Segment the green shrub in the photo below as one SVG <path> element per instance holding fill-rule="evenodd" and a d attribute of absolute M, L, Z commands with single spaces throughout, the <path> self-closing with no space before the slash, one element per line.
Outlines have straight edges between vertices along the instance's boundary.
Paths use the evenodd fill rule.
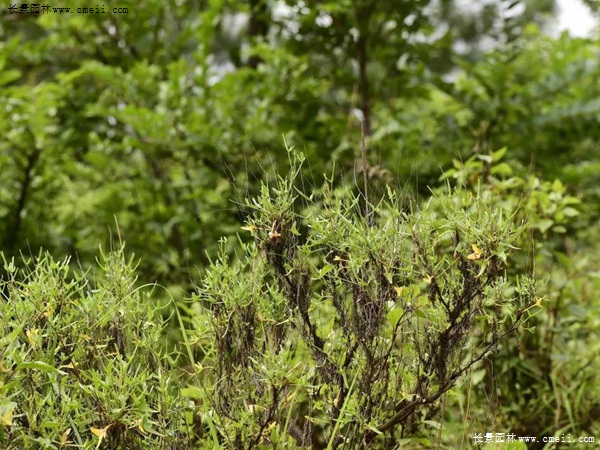
<path fill-rule="evenodd" d="M 593 424 L 584 420 L 598 409 L 597 396 L 583 394 L 594 385 L 595 346 L 586 346 L 596 322 L 589 289 L 598 284 L 578 273 L 589 266 L 560 251 L 578 200 L 567 195 L 562 184 L 516 177 L 500 163 L 503 151 L 470 159 L 447 174 L 463 188 L 439 187 L 422 203 L 407 200 L 391 188 L 378 202 L 368 202 L 348 187 L 333 189 L 330 181 L 307 196 L 299 166 L 274 186 L 262 185 L 259 197 L 245 202 L 249 218 L 242 231 L 254 239 L 233 244 L 222 238 L 220 256 L 209 265 L 184 315 L 172 302 L 169 310 L 178 318 L 185 359 L 168 354 L 165 322 L 148 289 L 136 282 L 132 260 L 126 261 L 122 249 L 100 257 L 98 270 L 74 274 L 68 260 L 58 263 L 46 254 L 25 261 L 19 269 L 15 260 L 5 261 L 0 302 L 0 445 L 6 449 L 42 448 L 179 449 L 214 448 L 389 448 L 395 446 L 456 445 L 459 427 L 501 424 L 517 431 L 552 434 L 556 430 L 594 432 Z M 538 411 L 540 430 L 532 430 L 522 419 L 523 400 Z M 536 251 L 536 274 L 554 274 L 543 288 L 530 276 L 530 252 Z M 589 313 L 566 301 L 579 297 L 590 299 Z M 549 254 L 568 270 L 567 280 L 550 263 Z M 571 350 L 587 360 L 585 366 L 572 366 Z M 493 385 L 492 405 L 483 404 L 490 391 Z M 567 320 L 559 333 L 552 325 Z M 462 419 L 447 419 L 458 411 Z M 493 411 L 498 420 L 488 420 Z"/>
<path fill-rule="evenodd" d="M 543 299 L 536 314 L 520 332 L 517 340 L 505 343 L 494 358 L 487 361 L 484 368 L 473 375 L 468 388 L 471 402 L 465 410 L 466 397 L 463 392 L 457 393 L 458 404 L 448 403 L 447 408 L 458 407 L 464 415 L 463 425 L 476 429 L 483 425 L 511 431 L 518 435 L 555 436 L 559 435 L 594 436 L 599 430 L 598 418 L 600 407 L 598 345 L 595 338 L 600 305 L 594 293 L 599 291 L 598 262 L 592 255 L 599 251 L 594 227 L 581 226 L 590 219 L 583 219 L 594 200 L 588 195 L 581 198 L 574 197 L 560 180 L 544 181 L 533 175 L 522 178 L 516 175 L 512 167 L 501 161 L 506 152 L 504 148 L 488 155 L 476 154 L 464 162 L 454 161 L 454 168 L 446 172 L 443 178 L 449 178 L 474 191 L 481 181 L 494 191 L 498 201 L 512 208 L 519 206 L 518 216 L 526 219 L 526 232 L 522 233 L 517 245 L 524 250 L 514 258 L 508 270 L 512 275 L 534 271 L 537 278 L 544 281 L 541 292 Z"/>
<path fill-rule="evenodd" d="M 0 446 L 5 449 L 109 448 L 114 449 L 174 449 L 191 448 L 186 435 L 187 426 L 174 372 L 161 350 L 163 326 L 157 322 L 155 308 L 148 294 L 135 287 L 134 267 L 131 260 L 125 261 L 122 250 L 101 257 L 99 274 L 92 278 L 89 274 L 71 275 L 68 261 L 56 262 L 47 253 L 26 261 L 20 269 L 14 261 L 4 262 L 9 278 L 2 281 L 2 295 L 0 303 Z"/>
<path fill-rule="evenodd" d="M 208 390 L 223 443 L 232 448 L 251 448 L 269 444 L 277 446 L 312 446 L 316 448 L 386 448 L 407 441 L 426 443 L 423 427 L 438 426 L 440 400 L 475 364 L 494 351 L 540 304 L 534 280 L 521 276 L 510 280 L 505 272 L 524 226 L 516 224 L 517 212 L 500 204 L 492 189 L 446 191 L 432 197 L 425 205 L 402 204 L 391 189 L 378 204 L 370 204 L 374 224 L 365 219 L 362 196 L 325 186 L 319 198 L 295 189 L 293 176 L 271 187 L 263 184 L 260 197 L 246 203 L 253 213 L 244 229 L 252 234 L 255 242 L 244 245 L 236 260 L 228 258 L 224 239 L 222 255 L 210 265 L 197 296 L 196 341 L 202 344 L 204 359 L 199 367 Z"/>

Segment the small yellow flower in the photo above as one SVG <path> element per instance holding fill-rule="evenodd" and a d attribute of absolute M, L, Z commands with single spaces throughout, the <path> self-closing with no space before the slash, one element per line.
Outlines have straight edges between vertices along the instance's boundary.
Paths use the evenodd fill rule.
<path fill-rule="evenodd" d="M 0 416 L 0 424 L 6 426 L 12 426 L 13 422 L 12 423 L 13 415 L 13 411 L 12 409 L 5 412 L 5 413 Z"/>
<path fill-rule="evenodd" d="M 472 260 L 476 260 L 481 258 L 481 252 L 479 248 L 478 248 L 476 244 L 472 244 L 473 253 L 467 256 L 467 259 Z"/>
<path fill-rule="evenodd" d="M 38 337 L 40 329 L 28 329 L 30 330 L 26 330 L 26 335 L 29 342 L 29 343 L 33 349 L 37 349 L 37 345 Z"/>
<path fill-rule="evenodd" d="M 275 239 L 281 237 L 281 234 L 278 232 L 274 230 L 271 230 L 268 235 L 269 239 Z"/>
<path fill-rule="evenodd" d="M 282 236 L 281 235 L 276 229 L 277 225 L 277 221 L 274 221 L 272 225 L 271 229 L 268 235 L 269 239 L 277 239 Z"/>
<path fill-rule="evenodd" d="M 104 428 L 100 429 L 92 427 L 91 426 L 90 430 L 94 435 L 98 437 L 98 443 L 96 447 L 97 448 L 99 448 L 103 440 L 106 438 L 107 432 L 111 425 L 109 425 Z"/>
<path fill-rule="evenodd" d="M 143 419 L 139 418 L 141 419 L 134 419 L 134 422 L 135 424 L 138 428 L 142 434 L 146 434 L 146 430 L 143 427 Z"/>

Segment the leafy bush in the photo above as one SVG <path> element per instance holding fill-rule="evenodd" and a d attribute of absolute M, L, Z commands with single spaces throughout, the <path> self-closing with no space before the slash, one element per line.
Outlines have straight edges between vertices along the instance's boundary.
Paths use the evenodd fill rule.
<path fill-rule="evenodd" d="M 68 261 L 56 262 L 47 254 L 28 260 L 20 270 L 12 260 L 4 264 L 10 278 L 2 281 L 2 297 L 0 301 L 0 445 L 6 449 L 58 449 L 76 445 L 80 448 L 143 449 L 171 449 L 192 448 L 186 435 L 187 424 L 174 373 L 161 349 L 163 327 L 156 319 L 155 308 L 148 295 L 135 286 L 134 267 L 131 260 L 126 261 L 121 250 L 102 256 L 99 262 L 100 269 L 95 282 L 86 274 L 71 276 Z"/>
<path fill-rule="evenodd" d="M 236 448 L 251 448 L 260 444 L 312 446 L 316 448 L 359 448 L 373 444 L 384 449 L 415 437 L 423 426 L 435 423 L 441 399 L 472 366 L 497 349 L 500 343 L 519 328 L 531 310 L 540 307 L 534 280 L 522 276 L 509 280 L 505 271 L 524 226 L 515 223 L 515 211 L 501 206 L 490 189 L 481 188 L 477 193 L 457 189 L 434 196 L 423 205 L 403 205 L 392 190 L 378 204 L 369 206 L 373 220 L 366 219 L 361 197 L 325 185 L 320 199 L 295 189 L 293 176 L 273 186 L 262 185 L 260 197 L 246 203 L 253 213 L 244 229 L 252 234 L 255 242 L 244 245 L 238 258 L 232 261 L 224 250 L 210 266 L 196 299 L 203 306 L 196 317 L 196 340 L 203 345 L 202 377 L 210 380 L 210 399 L 219 419 L 219 431 L 226 445 Z"/>
<path fill-rule="evenodd" d="M 533 175 L 524 178 L 514 175 L 516 171 L 502 160 L 506 153 L 505 148 L 487 155 L 476 154 L 463 163 L 455 160 L 453 169 L 447 171 L 443 177 L 455 180 L 460 184 L 473 190 L 482 181 L 495 193 L 497 200 L 510 208 L 519 205 L 518 217 L 527 218 L 526 232 L 521 234 L 518 246 L 527 250 L 514 257 L 508 273 L 516 274 L 534 271 L 537 278 L 543 281 L 541 307 L 521 331 L 517 341 L 507 342 L 493 360 L 489 360 L 470 386 L 472 393 L 471 416 L 465 418 L 469 423 L 493 422 L 523 436 L 535 433 L 539 436 L 565 434 L 594 436 L 598 431 L 597 417 L 600 410 L 600 392 L 598 388 L 598 345 L 593 335 L 598 326 L 598 301 L 591 293 L 599 289 L 598 262 L 589 257 L 597 245 L 587 230 L 580 232 L 578 242 L 572 238 L 579 225 L 580 212 L 589 208 L 589 197 L 582 200 L 569 194 L 567 188 L 560 180 L 544 181 Z"/>
<path fill-rule="evenodd" d="M 245 203 L 250 218 L 242 230 L 254 239 L 234 245 L 223 237 L 219 257 L 211 263 L 183 316 L 176 307 L 186 358 L 176 358 L 166 352 L 164 323 L 150 293 L 137 285 L 132 262 L 124 260 L 123 249 L 100 257 L 99 271 L 73 274 L 68 261 L 56 262 L 46 254 L 27 261 L 19 270 L 14 260 L 4 262 L 7 278 L 2 281 L 1 322 L 0 442 L 6 449 L 67 447 L 131 449 L 296 447 L 333 448 L 386 448 L 397 444 L 431 445 L 434 430 L 447 427 L 441 442 L 452 442 L 456 423 L 444 415 L 457 410 L 472 424 L 477 411 L 496 410 L 502 424 L 532 433 L 523 416 L 524 400 L 539 412 L 539 432 L 595 430 L 585 418 L 594 416 L 598 397 L 581 393 L 595 382 L 594 346 L 585 346 L 595 325 L 592 300 L 586 313 L 566 299 L 585 297 L 594 284 L 579 273 L 589 263 L 573 261 L 558 249 L 577 200 L 565 194 L 562 184 L 520 179 L 501 167 L 504 150 L 470 159 L 446 174 L 463 188 L 439 187 L 422 203 L 407 200 L 391 189 L 375 204 L 348 188 L 333 188 L 331 180 L 308 195 L 296 185 L 304 184 L 299 166 L 274 186 L 263 184 L 258 197 Z M 529 247 L 536 245 L 538 273 L 549 273 L 547 254 L 553 255 L 569 271 L 566 280 L 555 266 L 552 279 L 543 287 L 523 273 L 530 272 Z M 464 409 L 466 387 L 475 394 L 470 404 L 471 416 Z M 572 369 L 571 351 L 588 362 Z M 495 387 L 492 405 L 483 404 L 491 385 Z M 559 333 L 552 325 L 566 320 Z"/>

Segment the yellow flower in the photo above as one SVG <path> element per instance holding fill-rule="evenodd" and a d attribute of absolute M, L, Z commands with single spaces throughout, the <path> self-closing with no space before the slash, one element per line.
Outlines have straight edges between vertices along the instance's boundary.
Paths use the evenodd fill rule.
<path fill-rule="evenodd" d="M 100 429 L 92 427 L 91 426 L 90 430 L 94 435 L 98 437 L 98 443 L 96 447 L 97 448 L 99 448 L 103 440 L 106 438 L 107 432 L 111 425 L 109 425 L 104 428 Z"/>
<path fill-rule="evenodd" d="M 478 248 L 476 244 L 472 244 L 473 253 L 467 256 L 467 259 L 472 260 L 476 260 L 481 258 L 481 252 L 479 248 Z"/>

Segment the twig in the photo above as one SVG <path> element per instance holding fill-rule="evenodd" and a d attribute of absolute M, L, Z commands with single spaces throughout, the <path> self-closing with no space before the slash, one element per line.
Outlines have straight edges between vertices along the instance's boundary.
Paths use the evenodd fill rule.
<path fill-rule="evenodd" d="M 365 212 L 365 215 L 367 222 L 371 227 L 373 224 L 372 215 L 370 209 L 369 199 L 368 192 L 368 181 L 367 166 L 366 147 L 365 143 L 366 127 L 366 120 L 363 114 L 361 121 L 361 155 L 363 175 L 364 185 Z"/>

